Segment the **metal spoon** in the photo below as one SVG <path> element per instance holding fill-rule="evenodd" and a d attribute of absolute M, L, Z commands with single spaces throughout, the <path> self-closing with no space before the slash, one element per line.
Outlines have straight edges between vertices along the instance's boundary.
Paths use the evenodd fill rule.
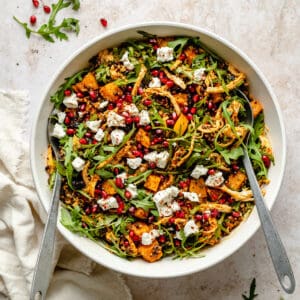
<path fill-rule="evenodd" d="M 295 280 L 292 269 L 283 244 L 272 220 L 270 212 L 266 206 L 258 183 L 248 154 L 247 147 L 245 146 L 243 150 L 244 151 L 243 162 L 254 197 L 256 206 L 261 223 L 271 258 L 280 283 L 285 292 L 290 294 L 294 292 L 295 288 Z M 237 89 L 238 93 L 246 100 L 245 106 L 247 114 L 247 123 L 252 126 L 254 121 L 251 107 L 250 102 L 246 95 L 241 91 Z M 248 144 L 249 138 L 249 133 L 244 145 Z"/>
<path fill-rule="evenodd" d="M 35 268 L 33 280 L 31 289 L 30 300 L 45 299 L 47 290 L 51 279 L 52 271 L 51 265 L 52 265 L 53 252 L 54 248 L 55 237 L 57 222 L 57 218 L 59 202 L 59 198 L 61 186 L 61 178 L 60 174 L 56 171 L 55 177 L 55 181 L 51 200 L 50 204 L 50 208 L 47 220 L 45 227 L 37 261 Z M 51 122 L 52 113 L 48 119 L 48 123 L 47 130 L 48 140 L 53 150 L 56 160 L 60 159 L 59 158 L 59 152 L 54 138 L 52 135 L 53 126 Z"/>

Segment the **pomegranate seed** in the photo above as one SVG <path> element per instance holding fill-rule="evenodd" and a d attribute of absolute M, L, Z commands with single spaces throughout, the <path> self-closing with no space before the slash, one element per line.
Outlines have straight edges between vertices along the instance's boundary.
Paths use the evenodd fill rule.
<path fill-rule="evenodd" d="M 195 90 L 194 86 L 190 85 L 188 88 L 191 93 L 194 93 L 195 91 Z"/>
<path fill-rule="evenodd" d="M 159 48 L 157 44 L 153 45 L 154 52 L 155 51 Z"/>
<path fill-rule="evenodd" d="M 156 163 L 155 162 L 151 162 L 150 161 L 149 166 L 151 169 L 155 169 L 156 167 Z"/>
<path fill-rule="evenodd" d="M 130 214 L 134 214 L 136 210 L 137 209 L 133 206 L 131 206 L 128 210 Z"/>
<path fill-rule="evenodd" d="M 163 71 L 160 71 L 159 74 L 159 78 L 160 80 L 166 77 L 165 76 L 165 75 Z"/>
<path fill-rule="evenodd" d="M 175 218 L 173 217 L 172 216 L 169 220 L 170 223 L 174 223 L 175 222 Z"/>
<path fill-rule="evenodd" d="M 189 107 L 185 106 L 185 108 L 184 106 L 182 111 L 185 115 L 186 114 L 189 112 Z"/>
<path fill-rule="evenodd" d="M 134 231 L 132 230 L 130 230 L 129 235 L 132 239 L 135 235 Z"/>
<path fill-rule="evenodd" d="M 211 110 L 215 107 L 214 106 L 213 102 L 209 101 L 207 104 L 207 108 L 210 110 Z"/>
<path fill-rule="evenodd" d="M 166 83 L 166 85 L 170 88 L 174 86 L 174 82 L 171 80 L 167 80 Z"/>
<path fill-rule="evenodd" d="M 88 216 L 91 212 L 91 211 L 90 207 L 89 207 L 85 209 L 85 212 Z"/>
<path fill-rule="evenodd" d="M 122 189 L 123 187 L 124 189 L 124 184 L 122 178 L 117 177 L 115 180 L 115 183 L 117 187 Z"/>
<path fill-rule="evenodd" d="M 196 107 L 192 107 L 190 110 L 191 115 L 192 114 L 195 114 L 197 112 L 197 108 Z"/>
<path fill-rule="evenodd" d="M 160 79 L 162 84 L 166 84 L 168 80 L 168 79 L 164 77 Z"/>
<path fill-rule="evenodd" d="M 200 214 L 196 214 L 195 216 L 195 220 L 198 221 L 202 221 L 203 220 L 203 216 Z"/>
<path fill-rule="evenodd" d="M 157 70 L 152 70 L 151 72 L 152 76 L 157 77 L 159 75 L 159 71 Z"/>
<path fill-rule="evenodd" d="M 204 221 L 205 221 L 209 220 L 210 214 L 211 213 L 204 213 L 203 216 Z"/>
<path fill-rule="evenodd" d="M 64 91 L 64 95 L 68 97 L 71 96 L 72 92 L 72 91 L 68 89 Z"/>
<path fill-rule="evenodd" d="M 150 38 L 152 39 L 149 39 L 149 43 L 152 44 L 156 44 L 157 42 L 158 41 L 154 38 Z"/>
<path fill-rule="evenodd" d="M 209 175 L 214 175 L 215 174 L 215 170 L 213 169 L 209 169 L 208 172 Z"/>
<path fill-rule="evenodd" d="M 96 100 L 97 99 L 97 95 L 95 91 L 91 90 L 89 93 L 89 95 L 92 100 Z"/>
<path fill-rule="evenodd" d="M 176 211 L 175 215 L 176 215 L 177 218 L 184 218 L 185 217 L 185 213 L 182 211 Z"/>
<path fill-rule="evenodd" d="M 72 128 L 68 128 L 66 131 L 67 135 L 74 135 L 75 134 L 75 130 Z"/>
<path fill-rule="evenodd" d="M 66 115 L 64 122 L 66 125 L 69 125 L 71 121 L 69 117 L 67 116 Z"/>
<path fill-rule="evenodd" d="M 219 215 L 219 213 L 217 209 L 212 209 L 211 214 L 212 217 L 215 218 Z"/>
<path fill-rule="evenodd" d="M 92 144 L 98 144 L 98 141 L 94 139 L 93 138 Z"/>
<path fill-rule="evenodd" d="M 115 167 L 113 170 L 113 173 L 116 175 L 118 175 L 120 171 L 119 168 Z"/>
<path fill-rule="evenodd" d="M 107 110 L 113 110 L 114 109 L 114 105 L 111 103 L 110 103 L 107 108 L 109 109 Z"/>
<path fill-rule="evenodd" d="M 139 242 L 140 239 L 139 236 L 135 235 L 133 237 L 133 241 L 135 242 Z"/>
<path fill-rule="evenodd" d="M 96 204 L 92 206 L 92 213 L 96 213 L 98 210 L 98 205 Z"/>
<path fill-rule="evenodd" d="M 236 218 L 240 217 L 240 212 L 234 211 L 233 210 L 232 215 L 235 219 Z"/>
<path fill-rule="evenodd" d="M 84 97 L 83 93 L 79 92 L 77 92 L 76 95 L 78 98 L 83 98 Z"/>
<path fill-rule="evenodd" d="M 86 107 L 86 104 L 84 103 L 82 104 L 81 104 L 79 108 L 81 112 L 85 111 Z"/>
<path fill-rule="evenodd" d="M 86 139 L 87 138 L 91 138 L 92 137 L 92 133 L 88 132 L 86 133 L 85 134 Z"/>
<path fill-rule="evenodd" d="M 37 20 L 36 16 L 32 15 L 30 18 L 30 22 L 33 26 L 35 24 Z"/>
<path fill-rule="evenodd" d="M 219 205 L 220 204 L 223 204 L 227 201 L 223 198 L 222 198 L 218 200 Z"/>
<path fill-rule="evenodd" d="M 100 22 L 103 27 L 107 27 L 107 23 L 108 23 L 106 19 L 105 18 L 101 18 L 100 21 Z"/>
<path fill-rule="evenodd" d="M 33 0 L 32 2 L 34 7 L 37 8 L 38 8 L 39 4 L 39 1 L 37 0 Z"/>
<path fill-rule="evenodd" d="M 124 196 L 128 199 L 129 199 L 133 196 L 131 194 L 127 189 L 124 194 Z"/>
<path fill-rule="evenodd" d="M 269 168 L 271 164 L 271 161 L 269 157 L 265 155 L 262 155 L 262 159 L 264 164 L 266 168 Z"/>
<path fill-rule="evenodd" d="M 130 103 L 132 103 L 132 95 L 128 94 L 127 94 L 125 98 L 126 101 Z"/>
<path fill-rule="evenodd" d="M 232 167 L 233 171 L 238 171 L 239 170 L 239 166 L 235 164 L 233 164 Z"/>
<path fill-rule="evenodd" d="M 183 53 L 181 53 L 179 57 L 180 60 L 184 61 L 186 59 L 186 55 Z"/>
<path fill-rule="evenodd" d="M 130 92 L 132 91 L 133 87 L 129 85 L 128 87 L 127 85 L 127 91 Z"/>
<path fill-rule="evenodd" d="M 172 114 L 172 118 L 175 122 L 178 118 L 178 117 L 176 113 L 177 112 L 173 112 Z"/>
<path fill-rule="evenodd" d="M 140 157 L 142 154 L 142 152 L 137 150 L 133 150 L 132 153 L 135 157 Z"/>
<path fill-rule="evenodd" d="M 190 113 L 187 114 L 187 118 L 189 121 L 193 120 L 193 115 Z"/>
<path fill-rule="evenodd" d="M 143 89 L 144 88 L 140 87 L 138 89 L 138 94 L 141 95 L 144 93 Z"/>
<path fill-rule="evenodd" d="M 125 119 L 125 123 L 128 125 L 132 124 L 133 120 L 131 117 L 126 117 Z"/>
<path fill-rule="evenodd" d="M 49 6 L 45 5 L 43 7 L 45 13 L 49 14 L 51 12 L 51 8 Z"/>
<path fill-rule="evenodd" d="M 80 144 L 83 144 L 84 145 L 88 143 L 86 139 L 84 138 L 80 138 L 79 140 Z"/>
<path fill-rule="evenodd" d="M 106 193 L 103 189 L 101 192 L 101 197 L 105 199 L 108 197 L 107 191 Z"/>
<path fill-rule="evenodd" d="M 173 119 L 170 119 L 166 120 L 167 127 L 168 126 L 174 126 L 175 123 Z"/>
<path fill-rule="evenodd" d="M 143 128 L 147 131 L 150 131 L 152 129 L 151 125 L 147 125 Z"/>
<path fill-rule="evenodd" d="M 133 122 L 135 123 L 139 123 L 140 121 L 140 117 L 139 116 L 135 116 L 134 118 L 133 116 Z"/>
<path fill-rule="evenodd" d="M 88 227 L 86 223 L 82 222 L 82 228 L 87 228 Z"/>
<path fill-rule="evenodd" d="M 179 187 L 182 189 L 186 188 L 187 187 L 187 183 L 184 181 L 180 181 L 179 183 Z"/>
<path fill-rule="evenodd" d="M 127 241 L 128 240 L 124 241 L 124 246 L 127 247 L 129 246 L 129 242 Z"/>
<path fill-rule="evenodd" d="M 116 107 L 121 108 L 123 107 L 123 103 L 121 102 L 117 102 Z"/>
<path fill-rule="evenodd" d="M 168 148 L 169 146 L 169 142 L 167 141 L 163 141 L 162 145 L 164 146 L 162 147 Z"/>
<path fill-rule="evenodd" d="M 143 148 L 142 144 L 138 143 L 137 145 L 137 149 L 141 151 Z"/>
<path fill-rule="evenodd" d="M 218 195 L 219 194 L 213 191 L 211 191 L 210 195 L 212 200 L 215 201 L 217 201 L 219 197 Z"/>
<path fill-rule="evenodd" d="M 150 106 L 152 104 L 152 100 L 151 99 L 148 99 L 144 100 L 143 104 L 146 106 Z"/>
<path fill-rule="evenodd" d="M 174 239 L 175 246 L 178 247 L 181 245 L 181 241 L 177 239 L 175 241 Z"/>
<path fill-rule="evenodd" d="M 231 204 L 236 201 L 234 199 L 230 197 L 227 201 L 230 205 Z"/>
<path fill-rule="evenodd" d="M 164 235 L 160 235 L 158 239 L 160 243 L 165 243 L 166 241 L 166 237 Z"/>
<path fill-rule="evenodd" d="M 148 217 L 148 223 L 153 223 L 155 219 L 153 215 L 152 215 Z"/>
<path fill-rule="evenodd" d="M 199 95 L 197 94 L 195 94 L 192 99 L 193 99 L 194 104 L 195 103 L 199 101 L 200 99 Z"/>

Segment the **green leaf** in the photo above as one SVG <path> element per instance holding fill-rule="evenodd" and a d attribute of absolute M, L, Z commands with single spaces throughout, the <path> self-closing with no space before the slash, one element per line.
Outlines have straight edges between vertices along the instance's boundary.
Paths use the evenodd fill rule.
<path fill-rule="evenodd" d="M 72 4 L 72 9 L 77 11 L 80 7 L 80 0 L 69 0 Z"/>
<path fill-rule="evenodd" d="M 100 83 L 107 83 L 110 77 L 110 73 L 109 68 L 107 65 L 101 65 L 95 70 L 95 74 L 96 80 Z"/>
<path fill-rule="evenodd" d="M 140 30 L 139 30 L 136 32 L 147 38 L 156 38 L 157 36 L 147 32 Z"/>
<path fill-rule="evenodd" d="M 246 300 L 252 300 L 258 296 L 258 294 L 255 294 L 256 284 L 256 280 L 254 277 L 253 279 L 250 286 L 249 296 L 248 296 L 244 294 L 242 294 L 243 299 Z"/>
<path fill-rule="evenodd" d="M 25 29 L 25 31 L 27 38 L 30 38 L 31 33 L 34 32 L 33 30 L 29 28 L 27 23 L 23 22 L 25 23 L 22 22 L 14 16 L 13 15 L 13 19 Z"/>
<path fill-rule="evenodd" d="M 244 153 L 242 147 L 237 147 L 239 148 L 225 149 L 217 149 L 218 151 L 223 157 L 226 163 L 229 165 L 231 164 L 231 160 L 236 160 L 240 157 L 242 157 Z"/>
<path fill-rule="evenodd" d="M 149 195 L 144 192 L 145 191 L 139 190 L 138 193 L 137 199 L 134 199 L 129 202 L 138 208 L 141 208 L 145 210 L 146 211 L 148 211 L 152 209 L 156 209 L 156 207 L 154 202 L 152 199 L 152 195 Z"/>
<path fill-rule="evenodd" d="M 189 40 L 190 39 L 185 37 L 183 38 L 179 38 L 173 41 L 168 42 L 168 46 L 173 49 L 176 54 L 178 54 L 182 52 L 183 48 L 187 43 Z"/>

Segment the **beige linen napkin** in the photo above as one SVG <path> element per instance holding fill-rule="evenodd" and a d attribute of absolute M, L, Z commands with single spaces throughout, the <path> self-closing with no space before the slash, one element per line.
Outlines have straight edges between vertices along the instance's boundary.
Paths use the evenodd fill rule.
<path fill-rule="evenodd" d="M 1 124 L 0 135 L 0 299 L 29 299 L 30 288 L 34 269 L 43 231 L 43 225 L 46 219 L 46 214 L 35 192 L 31 176 L 29 160 L 29 142 L 27 127 L 27 113 L 29 102 L 28 92 L 20 91 L 14 91 L 6 92 L 0 89 L 0 120 Z M 74 248 L 58 233 L 52 267 L 55 268 L 51 284 L 48 291 L 47 299 L 70 299 L 74 300 L 85 299 L 132 299 L 131 294 L 120 275 L 96 264 L 86 257 L 82 255 Z"/>

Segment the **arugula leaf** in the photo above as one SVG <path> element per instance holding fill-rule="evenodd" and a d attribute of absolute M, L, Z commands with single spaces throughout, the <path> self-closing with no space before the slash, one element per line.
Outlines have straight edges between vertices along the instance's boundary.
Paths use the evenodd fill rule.
<path fill-rule="evenodd" d="M 168 42 L 168 47 L 173 48 L 173 49 L 176 54 L 176 55 L 182 52 L 183 48 L 187 43 L 189 40 L 189 38 L 179 38 L 173 41 Z"/>
<path fill-rule="evenodd" d="M 220 149 L 217 149 L 218 151 L 223 157 L 226 163 L 229 165 L 232 162 L 229 160 L 237 160 L 238 158 L 243 156 L 243 151 L 242 147 L 240 147 L 229 149 L 221 149 L 221 146 Z"/>
<path fill-rule="evenodd" d="M 141 208 L 145 210 L 145 211 L 149 211 L 151 209 L 156 209 L 156 207 L 154 201 L 152 200 L 152 196 L 147 194 L 143 191 L 140 191 L 139 190 L 137 199 L 134 199 L 130 201 L 131 203 L 132 204 L 138 208 Z"/>
<path fill-rule="evenodd" d="M 68 37 L 66 33 L 61 30 L 75 32 L 77 36 L 80 30 L 79 20 L 74 18 L 64 18 L 59 25 L 55 25 L 56 23 L 56 17 L 59 11 L 72 5 L 73 10 L 78 10 L 80 6 L 80 0 L 60 0 L 56 3 L 52 4 L 52 10 L 47 23 L 40 26 L 40 27 L 37 31 L 32 29 L 28 27 L 28 24 L 24 22 L 24 23 L 19 20 L 13 15 L 13 19 L 24 28 L 27 38 L 30 38 L 31 33 L 39 35 L 49 42 L 55 42 L 54 38 L 61 40 L 68 40 Z"/>
<path fill-rule="evenodd" d="M 244 294 L 242 294 L 242 296 L 244 300 L 252 300 L 258 296 L 258 294 L 255 294 L 256 284 L 256 280 L 254 277 L 253 279 L 250 286 L 249 296 L 247 296 Z"/>
<path fill-rule="evenodd" d="M 110 74 L 109 67 L 105 65 L 101 65 L 95 70 L 95 74 L 96 80 L 100 83 L 107 83 L 110 76 Z"/>
<path fill-rule="evenodd" d="M 147 32 L 140 30 L 139 30 L 136 32 L 147 38 L 156 38 L 157 36 Z"/>

